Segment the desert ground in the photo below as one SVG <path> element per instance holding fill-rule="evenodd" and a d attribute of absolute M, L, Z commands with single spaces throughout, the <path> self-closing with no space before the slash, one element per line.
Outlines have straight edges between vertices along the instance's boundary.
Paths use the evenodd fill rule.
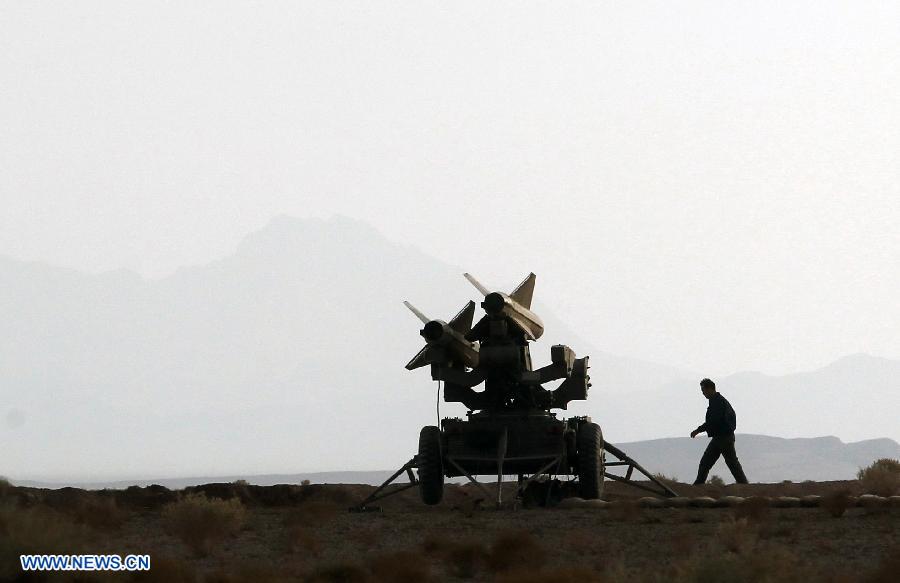
<path fill-rule="evenodd" d="M 509 502 L 497 510 L 473 486 L 447 485 L 443 502 L 434 508 L 421 505 L 415 487 L 383 501 L 378 511 L 356 513 L 347 511 L 373 490 L 372 486 L 307 484 L 260 487 L 242 483 L 210 484 L 174 491 L 158 486 L 120 490 L 37 489 L 3 485 L 0 491 L 0 581 L 155 581 L 178 582 L 323 581 L 373 582 L 450 581 L 699 581 L 900 581 L 900 510 L 895 499 L 866 500 L 858 481 L 719 486 L 672 484 L 684 497 L 743 497 L 743 503 L 705 508 L 686 502 L 678 507 L 651 507 L 642 491 L 607 481 L 604 507 L 569 501 L 547 508 L 528 508 Z M 23 573 L 17 560 L 21 553 L 83 553 L 150 554 L 152 570 L 141 573 Z M 821 496 L 815 505 L 782 507 L 772 501 L 785 497 Z M 507 499 L 512 500 L 512 485 L 507 485 Z"/>

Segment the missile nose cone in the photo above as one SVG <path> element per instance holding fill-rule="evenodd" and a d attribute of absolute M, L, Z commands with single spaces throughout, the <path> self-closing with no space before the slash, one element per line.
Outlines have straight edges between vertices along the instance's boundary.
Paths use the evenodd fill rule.
<path fill-rule="evenodd" d="M 439 340 L 443 334 L 443 326 L 440 322 L 432 320 L 432 321 L 426 323 L 420 333 L 427 341 L 433 342 Z"/>
<path fill-rule="evenodd" d="M 488 314 L 494 315 L 499 313 L 504 308 L 505 304 L 503 296 L 496 292 L 494 292 L 487 295 L 482 303 L 482 306 Z"/>

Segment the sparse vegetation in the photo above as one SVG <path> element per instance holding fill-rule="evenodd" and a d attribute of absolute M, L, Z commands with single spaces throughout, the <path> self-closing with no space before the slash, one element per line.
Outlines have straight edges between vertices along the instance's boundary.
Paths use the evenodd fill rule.
<path fill-rule="evenodd" d="M 662 473 L 653 474 L 654 478 L 665 484 L 670 486 L 677 485 L 679 481 L 678 477 L 673 475 L 669 476 Z"/>
<path fill-rule="evenodd" d="M 19 569 L 19 555 L 42 553 L 48 554 L 75 553 L 85 550 L 92 537 L 85 526 L 75 524 L 68 516 L 47 507 L 25 508 L 4 504 L 0 509 L 0 581 L 17 581 L 21 573 Z"/>
<path fill-rule="evenodd" d="M 248 583 L 252 581 L 357 581 L 366 583 L 459 580 L 531 583 L 670 581 L 676 583 L 823 580 L 856 583 L 894 581 L 900 560 L 900 552 L 886 553 L 885 536 L 892 535 L 898 510 L 878 500 L 878 514 L 854 506 L 862 485 L 854 481 L 839 484 L 806 485 L 802 495 L 815 494 L 825 511 L 839 516 L 849 510 L 851 518 L 835 522 L 817 507 L 772 507 L 787 487 L 800 488 L 800 484 L 752 485 L 741 491 L 746 499 L 731 507 L 640 508 L 633 493 L 611 487 L 612 505 L 511 511 L 473 510 L 469 516 L 457 508 L 466 498 L 451 486 L 446 504 L 433 509 L 420 506 L 414 491 L 390 499 L 384 513 L 350 514 L 339 501 L 366 495 L 369 487 L 313 485 L 265 488 L 251 486 L 238 498 L 239 484 L 208 485 L 179 492 L 158 487 L 136 488 L 125 491 L 40 490 L 9 486 L 7 499 L 0 501 L 0 581 L 22 578 L 15 566 L 20 553 L 146 552 L 152 555 L 152 572 L 140 574 L 134 580 L 182 583 Z M 117 519 L 85 517 L 98 507 Z M 95 581 L 99 577 L 88 573 L 78 581 Z M 55 580 L 71 581 L 66 573 Z"/>
<path fill-rule="evenodd" d="M 203 494 L 188 494 L 178 501 L 168 505 L 162 509 L 162 518 L 167 530 L 179 538 L 197 554 L 204 555 L 209 552 L 211 544 L 237 532 L 243 524 L 245 511 L 241 502 L 236 498 L 225 500 L 215 498 L 209 499 Z"/>
<path fill-rule="evenodd" d="M 725 482 L 719 475 L 713 475 L 708 479 L 707 484 L 720 488 L 725 486 Z"/>
<path fill-rule="evenodd" d="M 824 497 L 821 502 L 821 507 L 833 517 L 836 518 L 840 518 L 851 505 L 851 500 L 849 492 L 845 490 L 841 490 L 830 494 Z"/>
<path fill-rule="evenodd" d="M 889 458 L 882 458 L 877 460 L 867 467 L 859 470 L 857 474 L 857 478 L 865 492 L 881 496 L 891 496 L 900 492 L 900 461 Z"/>

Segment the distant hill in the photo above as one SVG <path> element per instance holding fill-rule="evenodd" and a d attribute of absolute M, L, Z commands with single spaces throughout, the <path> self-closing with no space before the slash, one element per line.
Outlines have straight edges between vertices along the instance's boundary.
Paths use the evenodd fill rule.
<path fill-rule="evenodd" d="M 421 426 L 435 423 L 436 387 L 425 370 L 407 372 L 403 366 L 421 346 L 420 324 L 400 303 L 406 298 L 432 317 L 450 318 L 467 300 L 480 296 L 460 275 L 465 269 L 443 263 L 411 247 L 392 242 L 364 223 L 340 217 L 324 220 L 280 218 L 247 237 L 231 256 L 209 264 L 184 268 L 169 277 L 149 281 L 125 270 L 95 275 L 39 264 L 0 258 L 0 433 L 4 445 L 0 473 L 15 478 L 94 481 L 134 475 L 183 476 L 315 471 L 333 467 L 359 470 L 394 467 L 412 456 Z M 897 419 L 900 363 L 858 355 L 811 373 L 781 377 L 744 373 L 716 380 L 738 411 L 739 431 L 794 437 L 837 434 L 844 439 L 900 438 Z M 546 335 L 531 350 L 536 365 L 549 362 L 549 347 L 558 341 L 591 358 L 592 391 L 588 402 L 574 403 L 566 415 L 591 414 L 613 443 L 685 435 L 701 421 L 706 404 L 697 388 L 698 373 L 604 352 L 589 344 L 590 331 L 561 322 L 542 301 L 539 273 L 534 308 L 546 323 Z M 464 415 L 461 405 L 441 403 L 441 415 Z M 508 290 L 519 281 L 492 282 L 489 274 L 477 274 L 489 285 Z"/>
<path fill-rule="evenodd" d="M 408 299 L 432 317 L 450 318 L 466 301 L 480 296 L 461 276 L 464 269 L 442 263 L 410 247 L 391 242 L 364 223 L 340 217 L 324 220 L 302 220 L 283 217 L 247 237 L 232 256 L 207 265 L 184 268 L 161 280 L 146 280 L 125 270 L 93 275 L 55 267 L 0 258 L 0 430 L 5 448 L 0 475 L 75 478 L 133 475 L 213 475 L 231 471 L 264 472 L 329 468 L 382 468 L 410 458 L 421 426 L 435 421 L 435 385 L 426 370 L 406 371 L 403 365 L 421 348 L 420 323 L 400 302 Z M 686 374 L 673 368 L 607 354 L 591 348 L 542 304 L 539 276 L 534 307 L 544 320 L 548 331 L 532 352 L 536 364 L 547 363 L 551 344 L 563 341 L 581 354 L 590 353 L 597 374 L 595 389 L 627 392 Z M 480 274 L 487 284 L 510 288 L 518 282 L 490 282 L 490 274 Z M 463 414 L 461 406 L 442 404 L 442 413 Z"/>
<path fill-rule="evenodd" d="M 870 465 L 874 460 L 887 457 L 900 460 L 900 444 L 890 439 L 879 439 L 845 444 L 836 437 L 823 437 L 800 439 L 788 439 L 759 435 L 741 435 L 736 436 L 738 453 L 750 480 L 755 483 L 775 483 L 787 480 L 799 482 L 804 480 L 823 481 L 854 479 L 859 468 Z M 88 482 L 65 482 L 15 481 L 16 485 L 36 487 L 55 488 L 66 486 L 94 489 L 110 488 L 122 489 L 132 485 L 145 486 L 158 483 L 174 490 L 202 484 L 245 480 L 254 485 L 296 484 L 308 479 L 312 483 L 379 485 L 393 473 L 392 469 L 379 471 L 342 471 L 289 474 L 239 475 Z M 652 473 L 660 473 L 690 483 L 695 477 L 697 464 L 708 439 L 668 438 L 617 445 Z M 723 461 L 719 460 L 710 475 L 718 475 L 729 483 L 734 481 Z M 406 482 L 406 477 L 401 477 L 400 482 Z"/>

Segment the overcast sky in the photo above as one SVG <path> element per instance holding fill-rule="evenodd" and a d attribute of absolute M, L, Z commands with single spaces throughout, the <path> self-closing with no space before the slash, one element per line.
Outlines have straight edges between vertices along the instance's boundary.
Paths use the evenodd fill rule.
<path fill-rule="evenodd" d="M 0 6 L 0 254 L 95 272 L 124 267 L 154 278 L 229 254 L 244 236 L 280 214 L 323 217 L 338 213 L 368 221 L 386 235 L 494 281 L 516 281 L 531 269 L 539 274 L 541 298 L 601 349 L 720 375 L 745 368 L 776 373 L 814 368 L 853 351 L 900 358 L 900 39 L 900 4 L 893 2 L 225 2 L 9 2 Z"/>

